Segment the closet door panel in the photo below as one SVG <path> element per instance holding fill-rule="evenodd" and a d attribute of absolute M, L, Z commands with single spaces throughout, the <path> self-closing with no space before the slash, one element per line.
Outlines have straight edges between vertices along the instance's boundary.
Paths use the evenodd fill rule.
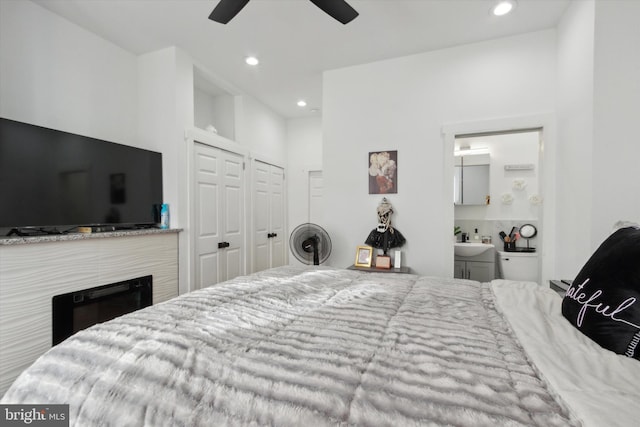
<path fill-rule="evenodd" d="M 200 200 L 198 212 L 198 235 L 200 239 L 200 247 L 206 252 L 217 247 L 217 243 L 220 237 L 218 213 L 217 209 L 220 205 L 219 188 L 217 185 L 208 183 L 199 183 L 198 190 L 198 199 Z"/>
<path fill-rule="evenodd" d="M 253 165 L 253 260 L 252 264 L 253 272 L 261 271 L 270 268 L 270 238 L 268 238 L 270 231 L 269 227 L 270 223 L 269 200 L 269 165 L 256 161 Z"/>
<path fill-rule="evenodd" d="M 285 229 L 284 192 L 284 169 L 259 161 L 254 161 L 252 170 L 253 180 L 253 194 L 252 198 L 253 208 L 253 227 L 252 264 L 253 272 L 284 265 L 285 261 L 286 241 L 287 237 Z"/>
<path fill-rule="evenodd" d="M 286 235 L 284 227 L 284 173 L 283 169 L 275 166 L 271 166 L 270 177 L 270 229 L 273 236 L 271 240 L 271 267 L 275 267 L 284 265 L 285 259 L 285 243 Z"/>
<path fill-rule="evenodd" d="M 211 253 L 209 254 L 199 255 L 197 262 L 197 275 L 199 278 L 198 288 L 201 289 L 212 285 L 220 281 L 219 262 L 218 253 Z"/>
<path fill-rule="evenodd" d="M 194 249 L 194 288 L 199 289 L 245 273 L 244 186 L 243 156 L 228 152 L 208 145 L 196 143 L 194 147 L 194 199 L 193 203 L 194 215 L 193 221 Z"/>
<path fill-rule="evenodd" d="M 225 275 L 224 280 L 229 280 L 234 278 L 242 274 L 242 269 L 243 253 L 242 248 L 234 248 L 230 247 L 225 250 Z"/>
<path fill-rule="evenodd" d="M 224 200 L 222 212 L 224 216 L 222 221 L 223 225 L 223 241 L 230 245 L 223 249 L 226 257 L 224 279 L 227 280 L 242 274 L 244 262 L 244 191 L 243 168 L 243 159 L 241 156 L 227 152 L 223 152 L 222 156 L 223 160 L 223 174 Z"/>
<path fill-rule="evenodd" d="M 218 243 L 221 239 L 221 219 L 219 213 L 221 203 L 220 198 L 220 177 L 218 172 L 219 150 L 204 145 L 196 144 L 194 161 L 195 167 L 195 193 L 196 197 L 194 202 L 195 214 L 194 232 L 195 240 L 195 282 L 194 287 L 197 289 L 209 286 L 220 281 L 220 266 L 218 254 Z"/>

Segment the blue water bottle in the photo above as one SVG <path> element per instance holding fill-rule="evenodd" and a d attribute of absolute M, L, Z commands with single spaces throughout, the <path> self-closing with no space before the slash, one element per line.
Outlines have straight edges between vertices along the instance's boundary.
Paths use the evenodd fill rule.
<path fill-rule="evenodd" d="M 169 205 L 167 204 L 162 204 L 161 206 L 160 219 L 161 217 L 160 228 L 163 229 L 168 229 L 170 225 L 170 220 Z"/>

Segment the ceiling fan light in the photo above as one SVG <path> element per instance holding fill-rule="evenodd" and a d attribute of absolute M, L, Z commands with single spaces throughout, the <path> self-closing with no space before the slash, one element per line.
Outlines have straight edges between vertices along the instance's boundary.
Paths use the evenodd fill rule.
<path fill-rule="evenodd" d="M 502 0 L 495 4 L 491 11 L 493 15 L 498 16 L 503 16 L 511 12 L 515 6 L 515 2 L 512 0 Z"/>
<path fill-rule="evenodd" d="M 255 66 L 259 64 L 259 60 L 255 57 L 254 56 L 250 56 L 245 58 L 245 63 L 252 66 Z"/>

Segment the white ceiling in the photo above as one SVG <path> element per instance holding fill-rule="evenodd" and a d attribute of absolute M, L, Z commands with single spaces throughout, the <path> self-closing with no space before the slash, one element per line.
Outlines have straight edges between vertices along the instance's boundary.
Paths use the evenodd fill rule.
<path fill-rule="evenodd" d="M 314 115 L 310 110 L 322 107 L 322 71 L 464 44 L 555 27 L 570 0 L 519 0 L 513 14 L 500 18 L 490 15 L 489 10 L 496 0 L 347 0 L 361 15 L 347 25 L 340 24 L 307 0 L 251 0 L 229 24 L 224 25 L 211 21 L 208 16 L 219 0 L 34 0 L 35 2 L 135 54 L 142 54 L 175 45 L 188 52 L 196 62 L 241 92 L 255 97 L 285 118 Z M 260 65 L 252 68 L 244 63 L 244 57 L 255 54 L 260 60 Z M 307 107 L 301 108 L 295 104 L 301 97 L 307 101 Z"/>

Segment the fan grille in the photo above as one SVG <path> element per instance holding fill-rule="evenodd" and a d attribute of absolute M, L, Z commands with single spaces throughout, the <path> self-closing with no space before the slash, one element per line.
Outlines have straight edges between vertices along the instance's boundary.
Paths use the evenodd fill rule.
<path fill-rule="evenodd" d="M 291 234 L 290 239 L 290 249 L 298 261 L 307 264 L 314 264 L 314 253 L 313 248 L 309 239 L 315 239 L 317 243 L 317 248 L 319 261 L 320 265 L 328 259 L 331 252 L 331 241 L 329 235 L 323 228 L 318 225 L 309 223 L 305 223 L 296 227 Z"/>

